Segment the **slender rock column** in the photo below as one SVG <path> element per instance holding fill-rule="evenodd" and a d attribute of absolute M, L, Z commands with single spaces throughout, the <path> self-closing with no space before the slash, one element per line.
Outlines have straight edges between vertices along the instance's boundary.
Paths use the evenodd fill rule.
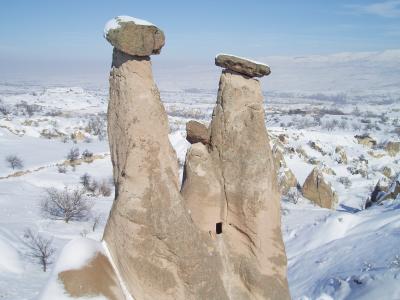
<path fill-rule="evenodd" d="M 199 207 L 198 211 L 193 213 L 193 220 L 202 230 L 214 233 L 210 236 L 216 244 L 223 261 L 223 271 L 224 285 L 230 299 L 290 299 L 286 276 L 286 256 L 280 228 L 280 196 L 272 154 L 264 121 L 263 98 L 259 81 L 251 77 L 267 75 L 271 72 L 266 65 L 229 55 L 219 55 L 216 59 L 216 64 L 225 68 L 220 79 L 217 102 L 210 127 L 210 140 L 209 153 L 205 153 L 203 144 L 194 144 L 188 153 L 185 170 L 186 174 L 183 190 L 187 207 Z M 199 212 L 207 214 L 203 217 L 199 216 Z M 210 216 L 215 219 L 215 223 L 211 223 Z M 209 180 L 214 177 L 219 179 Z"/>
<path fill-rule="evenodd" d="M 110 98 L 108 110 L 108 131 L 116 190 L 114 203 L 105 230 L 104 239 L 110 251 L 113 260 L 129 292 L 136 300 L 147 299 L 228 299 L 221 278 L 221 260 L 208 236 L 196 227 L 185 209 L 178 182 L 179 178 L 177 158 L 168 138 L 169 129 L 167 115 L 161 102 L 159 92 L 153 80 L 150 57 L 145 55 L 161 52 L 159 48 L 155 49 L 149 41 L 158 41 L 162 32 L 152 24 L 135 19 L 119 19 L 112 23 L 106 35 L 107 39 L 115 46 L 110 81 Z M 127 41 L 119 41 L 126 38 L 132 39 L 132 45 Z M 120 49 L 116 46 L 124 44 L 124 48 Z M 140 56 L 135 55 L 138 48 Z M 146 38 L 135 38 L 138 35 Z"/>

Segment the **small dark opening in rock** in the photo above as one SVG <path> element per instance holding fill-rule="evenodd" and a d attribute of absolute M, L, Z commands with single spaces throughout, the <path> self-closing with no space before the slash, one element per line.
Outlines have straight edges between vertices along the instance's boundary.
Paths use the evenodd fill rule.
<path fill-rule="evenodd" d="M 221 234 L 222 232 L 222 222 L 218 222 L 220 223 L 216 223 L 216 234 Z"/>

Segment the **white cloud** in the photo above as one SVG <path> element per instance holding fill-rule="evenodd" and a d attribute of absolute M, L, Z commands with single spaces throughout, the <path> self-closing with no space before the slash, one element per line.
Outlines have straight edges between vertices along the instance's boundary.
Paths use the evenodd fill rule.
<path fill-rule="evenodd" d="M 400 17 L 400 0 L 390 0 L 388 1 L 373 3 L 366 5 L 350 5 L 346 7 L 353 9 L 352 10 L 357 13 L 358 13 L 375 15 L 383 17 L 392 18 Z"/>

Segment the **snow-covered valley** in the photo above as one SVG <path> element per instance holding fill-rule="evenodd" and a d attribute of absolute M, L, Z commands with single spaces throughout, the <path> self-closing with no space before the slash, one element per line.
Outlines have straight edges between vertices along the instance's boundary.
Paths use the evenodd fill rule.
<path fill-rule="evenodd" d="M 394 78 L 390 83 L 390 91 L 386 92 L 381 82 L 378 89 L 355 91 L 329 90 L 285 93 L 283 88 L 265 93 L 266 125 L 269 131 L 271 147 L 277 147 L 284 157 L 286 168 L 291 169 L 300 188 L 315 166 L 319 166 L 338 197 L 335 211 L 315 206 L 297 190 L 282 196 L 282 229 L 288 261 L 288 278 L 292 299 L 400 299 L 400 197 L 389 199 L 365 209 L 365 205 L 379 180 L 383 187 L 390 185 L 400 171 L 400 152 L 387 150 L 387 142 L 399 143 L 400 129 L 400 95 L 394 87 Z M 91 88 L 1 83 L 0 88 L 0 299 L 37 299 L 54 267 L 52 263 L 46 273 L 32 255 L 26 240 L 26 230 L 29 229 L 47 239 L 51 239 L 55 254 L 51 261 L 56 260 L 62 249 L 72 239 L 83 237 L 101 240 L 114 195 L 103 191 L 99 187 L 112 189 L 112 171 L 106 131 L 107 90 L 103 88 Z M 209 124 L 216 97 L 215 89 L 161 89 L 161 96 L 169 116 L 171 132 L 170 141 L 176 150 L 181 170 L 189 144 L 185 139 L 185 123 L 192 119 Z M 44 213 L 42 203 L 49 189 L 82 188 L 85 173 L 91 187 L 84 193 L 93 206 L 85 217 L 67 222 L 49 217 Z M 356 137 L 365 134 L 374 142 L 362 144 Z M 12 167 L 9 156 L 19 157 L 20 163 Z M 338 159 L 338 152 L 346 154 L 346 162 Z M 80 154 L 70 157 L 73 149 Z"/>

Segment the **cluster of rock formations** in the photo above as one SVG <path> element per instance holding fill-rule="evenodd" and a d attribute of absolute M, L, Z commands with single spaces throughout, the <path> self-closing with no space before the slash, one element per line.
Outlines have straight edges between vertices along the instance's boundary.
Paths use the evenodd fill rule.
<path fill-rule="evenodd" d="M 108 110 L 108 131 L 115 186 L 115 200 L 105 229 L 104 240 L 110 253 L 110 258 L 127 294 L 137 300 L 146 299 L 290 299 L 286 276 L 286 257 L 280 229 L 280 198 L 273 158 L 264 121 L 263 97 L 259 81 L 252 77 L 267 75 L 271 72 L 266 65 L 228 55 L 216 56 L 216 64 L 225 68 L 220 79 L 217 101 L 209 128 L 199 123 L 189 122 L 187 126 L 188 140 L 193 144 L 187 152 L 182 187 L 179 182 L 177 157 L 168 139 L 168 119 L 152 74 L 150 55 L 159 53 L 164 42 L 164 35 L 158 27 L 141 20 L 125 17 L 116 19 L 107 25 L 106 38 L 114 47 L 112 67 L 110 75 L 110 98 Z M 120 292 L 116 293 L 104 295 L 110 299 L 120 299 Z M 80 296 L 87 296 L 83 290 Z"/>

